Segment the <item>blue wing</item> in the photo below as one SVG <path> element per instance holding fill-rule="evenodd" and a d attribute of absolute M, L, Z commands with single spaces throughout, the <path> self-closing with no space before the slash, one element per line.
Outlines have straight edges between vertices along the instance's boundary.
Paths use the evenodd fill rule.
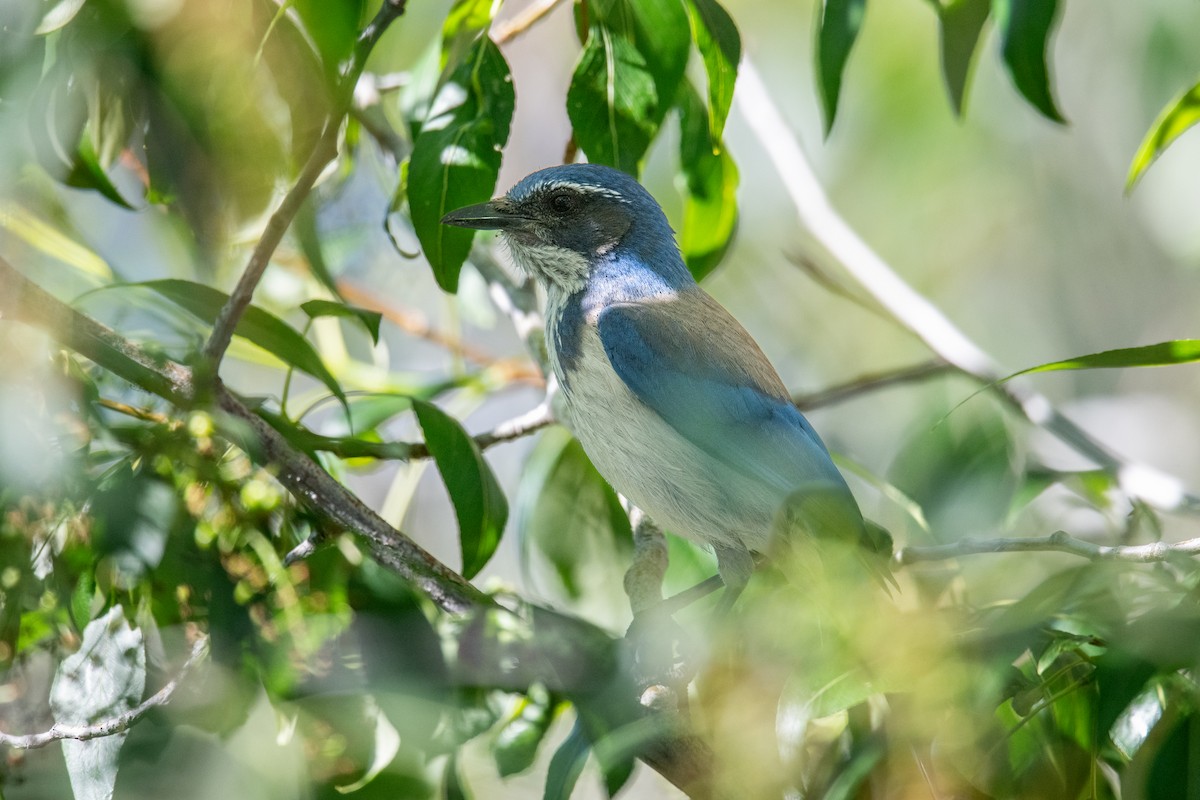
<path fill-rule="evenodd" d="M 660 297 L 644 303 L 612 305 L 602 310 L 597 322 L 599 337 L 613 369 L 631 391 L 690 443 L 744 475 L 778 490 L 782 499 L 796 490 L 813 489 L 831 490 L 854 500 L 816 432 L 791 402 L 779 378 L 749 334 L 716 302 L 698 288 L 684 291 L 666 301 Z"/>

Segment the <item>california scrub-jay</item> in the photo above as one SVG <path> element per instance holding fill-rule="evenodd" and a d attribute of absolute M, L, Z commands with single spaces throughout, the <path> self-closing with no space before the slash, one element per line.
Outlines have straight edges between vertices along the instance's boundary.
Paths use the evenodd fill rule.
<path fill-rule="evenodd" d="M 783 383 L 754 340 L 727 311 L 698 286 L 685 265 L 661 207 L 635 179 L 615 169 L 588 163 L 547 168 L 527 176 L 501 198 L 448 213 L 443 224 L 501 231 L 517 265 L 538 280 L 547 290 L 546 341 L 550 364 L 561 385 L 570 426 L 601 475 L 662 527 L 713 548 L 726 592 L 721 606 L 730 607 L 754 571 L 754 554 L 766 552 L 782 508 L 798 501 L 799 515 L 789 511 L 790 526 L 815 536 L 854 542 L 866 539 L 864 522 L 854 498 L 817 433 L 792 402 Z"/>

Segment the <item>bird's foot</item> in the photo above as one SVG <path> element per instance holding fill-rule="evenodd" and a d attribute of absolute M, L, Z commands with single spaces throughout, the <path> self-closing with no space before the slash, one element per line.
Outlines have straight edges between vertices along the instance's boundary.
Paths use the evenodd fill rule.
<path fill-rule="evenodd" d="M 667 686 L 686 697 L 686 686 L 696 675 L 699 656 L 693 641 L 681 625 L 677 623 L 666 608 L 655 607 L 636 614 L 625 635 L 632 676 L 640 687 Z"/>

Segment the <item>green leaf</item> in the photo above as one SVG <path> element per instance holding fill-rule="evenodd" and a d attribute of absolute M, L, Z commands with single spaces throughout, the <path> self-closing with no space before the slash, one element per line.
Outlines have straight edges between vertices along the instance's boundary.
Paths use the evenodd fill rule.
<path fill-rule="evenodd" d="M 364 326 L 372 339 L 373 343 L 378 345 L 382 313 L 326 300 L 317 299 L 305 302 L 301 305 L 301 309 L 311 318 L 326 316 L 338 317 L 356 320 Z"/>
<path fill-rule="evenodd" d="M 581 721 L 577 720 L 570 733 L 556 751 L 548 768 L 543 800 L 569 800 L 587 760 L 590 750 L 590 744 Z"/>
<path fill-rule="evenodd" d="M 934 0 L 940 18 L 940 41 L 942 72 L 955 113 L 961 116 L 964 109 L 968 79 L 982 30 L 990 12 L 990 0 L 950 0 L 943 5 Z"/>
<path fill-rule="evenodd" d="M 492 751 L 500 776 L 505 777 L 525 771 L 533 765 L 539 748 L 553 720 L 556 705 L 552 697 L 544 689 L 538 688 L 522 699 L 517 714 L 502 726 L 492 747 Z"/>
<path fill-rule="evenodd" d="M 1045 116 L 1056 122 L 1066 122 L 1057 108 L 1051 92 L 1047 58 L 1050 37 L 1058 6 L 1058 0 L 992 0 L 992 10 L 1002 41 L 1002 57 L 1016 86 L 1023 96 Z"/>
<path fill-rule="evenodd" d="M 471 579 L 486 565 L 498 546 L 508 515 L 507 501 L 496 479 L 477 445 L 457 421 L 432 404 L 421 400 L 413 399 L 412 404 L 429 450 L 435 461 L 451 498 L 459 525 L 464 577 Z"/>
<path fill-rule="evenodd" d="M 88 189 L 96 191 L 109 200 L 129 210 L 134 209 L 121 195 L 109 178 L 106 172 L 99 162 L 97 154 L 89 136 L 85 132 L 81 137 L 70 170 L 64 179 L 64 183 L 75 188 Z"/>
<path fill-rule="evenodd" d="M 494 191 L 501 161 L 501 150 L 508 140 L 515 99 L 510 70 L 501 53 L 486 35 L 480 36 L 463 62 L 455 67 L 439 91 L 413 148 L 408 175 L 409 204 L 413 226 L 440 287 L 449 292 L 456 292 L 460 270 L 470 250 L 473 231 L 440 224 L 441 219 L 448 211 L 488 200 Z"/>
<path fill-rule="evenodd" d="M 345 405 L 345 395 L 337 381 L 325 366 L 314 348 L 301 334 L 274 315 L 252 304 L 246 310 L 234 331 L 236 335 L 246 339 L 293 367 L 306 373 L 320 381 Z M 149 288 L 180 306 L 205 322 L 214 323 L 229 296 L 220 291 L 199 283 L 177 279 L 161 279 L 111 287 L 132 286 Z"/>
<path fill-rule="evenodd" d="M 1132 161 L 1126 183 L 1126 192 L 1130 190 L 1153 161 L 1172 143 L 1188 129 L 1200 120 L 1200 81 L 1167 105 L 1152 125 Z"/>
<path fill-rule="evenodd" d="M 1009 375 L 998 382 L 1007 381 L 1019 376 L 1032 373 L 1068 370 L 1169 366 L 1200 361 L 1200 339 L 1184 339 L 1138 347 L 1115 349 L 1034 366 Z"/>
<path fill-rule="evenodd" d="M 462 776 L 459 764 L 459 754 L 456 750 L 448 758 L 444 767 L 443 790 L 444 800 L 471 800 L 472 795 L 468 790 L 467 785 Z"/>
<path fill-rule="evenodd" d="M 313 275 L 331 292 L 337 297 L 341 297 L 336 281 L 329 269 L 328 263 L 325 258 L 322 242 L 318 231 L 314 196 L 310 195 L 301 205 L 294 219 L 290 230 L 306 260 Z"/>
<path fill-rule="evenodd" d="M 826 136 L 831 131 L 836 114 L 844 70 L 852 47 L 859 33 L 865 13 L 866 0 L 825 0 L 817 33 L 816 54 L 817 58 L 816 73 L 824 111 Z"/>
<path fill-rule="evenodd" d="M 567 110 L 577 142 L 592 162 L 606 164 L 637 176 L 642 160 L 674 100 L 686 67 L 689 49 L 688 18 L 677 0 L 596 0 L 587 6 L 591 15 L 587 38 L 567 93 Z"/>
<path fill-rule="evenodd" d="M 715 0 L 688 0 L 686 5 L 693 38 L 704 63 L 707 76 L 708 120 L 712 148 L 714 152 L 722 149 L 722 134 L 731 104 L 741 53 L 741 40 L 736 26 L 726 10 Z"/>
<path fill-rule="evenodd" d="M 517 526 L 523 546 L 533 545 L 551 563 L 569 598 L 578 598 L 585 594 L 585 585 L 595 583 L 585 579 L 607 576 L 602 582 L 619 586 L 624 568 L 624 554 L 632 540 L 629 521 L 615 494 L 588 459 L 581 445 L 564 428 L 552 428 L 540 437 L 525 467 L 517 501 Z"/>
<path fill-rule="evenodd" d="M 681 176 L 685 183 L 684 216 L 680 239 L 680 246 L 688 268 L 699 281 L 717 266 L 730 246 L 737 225 L 738 213 L 736 194 L 739 176 L 736 166 L 725 148 L 714 151 L 710 144 L 712 137 L 703 105 L 694 88 L 690 84 L 681 89 L 679 108 L 681 122 L 680 151 Z"/>

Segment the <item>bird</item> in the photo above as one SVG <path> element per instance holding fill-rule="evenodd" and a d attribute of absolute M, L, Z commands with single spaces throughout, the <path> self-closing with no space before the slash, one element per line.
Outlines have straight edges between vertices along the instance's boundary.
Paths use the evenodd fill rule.
<path fill-rule="evenodd" d="M 730 609 L 750 580 L 757 555 L 769 553 L 784 508 L 798 534 L 863 544 L 869 550 L 875 547 L 854 497 L 820 437 L 794 403 L 775 369 L 745 328 L 694 280 L 684 261 L 664 211 L 651 194 L 631 175 L 605 165 L 578 163 L 541 169 L 520 180 L 503 196 L 445 214 L 442 224 L 499 232 L 516 264 L 545 289 L 545 339 L 549 364 L 560 386 L 568 425 L 602 477 L 662 528 L 713 549 L 724 593 L 717 608 Z"/>

